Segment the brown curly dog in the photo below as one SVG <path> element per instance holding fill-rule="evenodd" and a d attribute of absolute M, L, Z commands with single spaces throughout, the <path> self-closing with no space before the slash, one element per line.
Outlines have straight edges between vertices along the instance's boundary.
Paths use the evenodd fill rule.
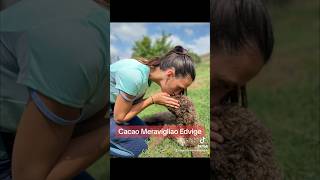
<path fill-rule="evenodd" d="M 165 127 L 167 125 L 199 125 L 196 112 L 194 105 L 190 99 L 186 96 L 182 95 L 171 96 L 179 101 L 180 107 L 178 108 L 174 108 L 168 107 L 167 109 L 171 112 L 161 112 L 154 114 L 151 116 L 144 118 L 144 121 L 149 125 L 161 125 Z M 178 137 L 174 138 L 179 145 L 187 147 L 194 147 L 198 145 L 200 140 L 199 138 L 193 138 L 190 136 L 186 136 L 182 138 L 180 137 L 179 139 Z M 192 153 L 194 157 L 201 157 L 203 153 L 193 152 Z M 151 146 L 155 146 L 161 143 L 162 140 L 159 140 L 155 143 Z"/>
<path fill-rule="evenodd" d="M 225 139 L 223 144 L 219 144 L 213 149 L 211 149 L 211 171 L 212 179 L 221 180 L 229 179 L 246 180 L 276 180 L 281 179 L 281 173 L 275 161 L 274 156 L 271 134 L 267 128 L 258 120 L 254 114 L 247 109 L 236 105 L 226 105 L 224 106 L 218 106 L 213 109 L 213 115 L 211 121 L 215 121 L 219 127 L 219 132 Z"/>

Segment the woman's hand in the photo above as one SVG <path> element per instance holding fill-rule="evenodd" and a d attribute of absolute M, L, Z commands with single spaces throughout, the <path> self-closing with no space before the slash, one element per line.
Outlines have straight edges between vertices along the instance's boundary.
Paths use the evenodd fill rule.
<path fill-rule="evenodd" d="M 152 97 L 154 103 L 156 104 L 163 105 L 169 107 L 178 108 L 180 107 L 179 102 L 179 101 L 173 98 L 171 98 L 169 94 L 164 92 L 160 92 L 158 93 L 157 93 L 151 96 L 151 99 Z"/>
<path fill-rule="evenodd" d="M 221 136 L 218 132 L 219 128 L 217 124 L 218 123 L 216 123 L 213 121 L 211 121 L 211 132 L 210 136 L 211 140 L 211 149 L 215 149 L 216 148 L 218 143 L 223 143 L 224 139 L 223 136 Z"/>

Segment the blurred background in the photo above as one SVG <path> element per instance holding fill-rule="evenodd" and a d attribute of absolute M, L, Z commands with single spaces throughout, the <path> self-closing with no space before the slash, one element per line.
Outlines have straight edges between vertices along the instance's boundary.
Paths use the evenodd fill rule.
<path fill-rule="evenodd" d="M 320 126 L 319 113 L 320 109 L 319 104 L 320 99 L 319 95 L 320 77 L 319 70 L 320 66 L 319 59 L 319 20 L 319 0 L 313 0 L 299 1 L 297 0 L 268 0 L 268 7 L 272 16 L 275 38 L 275 49 L 271 60 L 254 80 L 248 84 L 248 90 L 249 106 L 257 115 L 272 131 L 276 152 L 276 156 L 283 171 L 286 179 L 296 179 L 313 180 L 320 179 L 320 145 L 319 147 L 320 137 L 319 130 Z"/>

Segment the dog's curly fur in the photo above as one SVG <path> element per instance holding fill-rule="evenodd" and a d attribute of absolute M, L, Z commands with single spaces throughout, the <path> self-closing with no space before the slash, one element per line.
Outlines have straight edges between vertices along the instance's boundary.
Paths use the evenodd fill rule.
<path fill-rule="evenodd" d="M 179 101 L 180 106 L 179 108 L 175 108 L 169 107 L 167 109 L 176 116 L 176 121 L 178 124 L 189 125 L 195 124 L 197 120 L 195 108 L 192 102 L 187 96 L 181 95 L 180 95 L 171 96 Z"/>
<path fill-rule="evenodd" d="M 180 107 L 178 108 L 167 107 L 167 109 L 171 112 L 162 112 L 156 113 L 151 116 L 144 118 L 147 124 L 151 125 L 155 124 L 160 125 L 168 124 L 183 125 L 192 125 L 197 123 L 197 116 L 196 111 L 194 105 L 190 99 L 186 96 L 182 95 L 178 95 L 174 96 L 171 96 L 179 101 Z"/>
<path fill-rule="evenodd" d="M 186 96 L 182 95 L 176 95 L 171 97 L 176 99 L 179 101 L 180 107 L 178 108 L 167 107 L 167 109 L 171 112 L 161 112 L 154 114 L 151 116 L 144 118 L 144 120 L 147 124 L 152 125 L 156 124 L 159 125 L 198 125 L 198 121 L 196 111 L 194 105 L 190 99 Z M 195 147 L 199 142 L 199 138 L 185 137 L 183 138 L 176 138 L 178 143 L 182 146 L 191 147 Z"/>
<path fill-rule="evenodd" d="M 215 121 L 220 129 L 219 129 L 218 133 L 224 137 L 224 141 L 222 144 L 218 144 L 216 148 L 211 149 L 211 169 L 212 179 L 223 180 L 228 179 L 261 180 L 276 180 L 281 179 L 281 173 L 275 161 L 274 156 L 271 134 L 267 128 L 256 118 L 254 114 L 245 108 L 235 105 L 226 105 L 224 106 L 218 106 L 213 109 L 213 118 L 210 122 Z"/>

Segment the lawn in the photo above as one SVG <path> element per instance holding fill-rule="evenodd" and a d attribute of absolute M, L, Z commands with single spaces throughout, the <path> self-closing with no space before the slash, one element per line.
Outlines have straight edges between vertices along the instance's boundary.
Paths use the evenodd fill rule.
<path fill-rule="evenodd" d="M 320 140 L 319 127 L 320 127 L 319 116 L 319 86 L 320 88 L 319 72 L 319 1 L 315 0 L 307 1 L 293 1 L 287 4 L 282 7 L 270 6 L 274 26 L 275 40 L 275 49 L 272 59 L 258 76 L 248 85 L 249 106 L 257 115 L 272 131 L 278 161 L 284 173 L 285 179 L 298 179 L 311 180 L 320 179 L 320 169 L 319 158 L 320 148 L 319 144 Z"/>
<path fill-rule="evenodd" d="M 95 180 L 109 180 L 110 178 L 110 159 L 108 155 L 106 155 L 102 157 L 97 161 L 90 167 L 87 169 L 87 173 L 88 172 L 93 176 Z"/>

